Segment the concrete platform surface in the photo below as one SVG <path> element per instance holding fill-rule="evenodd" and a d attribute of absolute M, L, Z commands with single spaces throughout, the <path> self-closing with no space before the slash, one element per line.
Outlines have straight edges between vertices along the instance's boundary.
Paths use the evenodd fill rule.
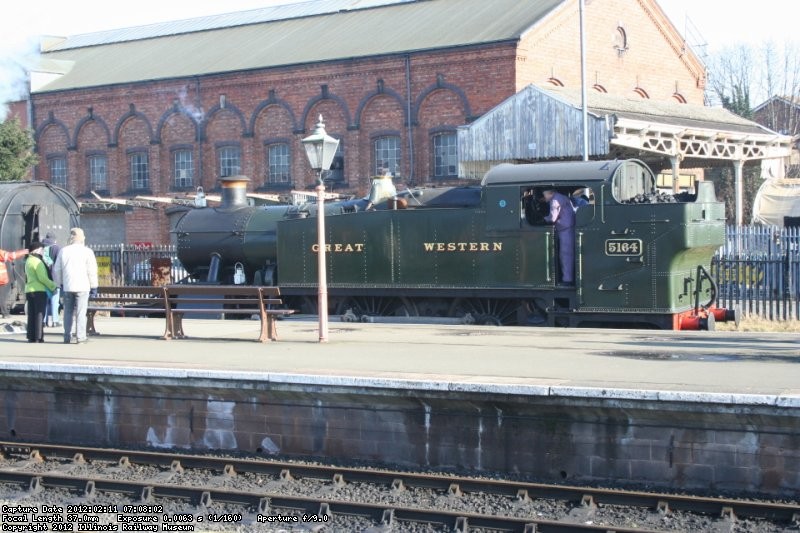
<path fill-rule="evenodd" d="M 157 337 L 163 330 L 163 318 L 98 318 L 97 326 L 102 335 L 85 344 L 62 345 L 60 330 L 47 328 L 45 344 L 28 344 L 23 335 L 0 335 L 0 372 L 31 370 L 40 372 L 182 378 L 242 379 L 303 384 L 432 390 L 450 390 L 542 396 L 563 396 L 769 405 L 800 407 L 800 336 L 794 334 L 545 329 L 462 326 L 331 323 L 330 344 L 318 344 L 316 322 L 305 320 L 286 320 L 279 323 L 280 342 L 261 344 L 254 342 L 259 327 L 256 321 L 186 320 L 186 330 L 191 339 L 165 341 Z"/>

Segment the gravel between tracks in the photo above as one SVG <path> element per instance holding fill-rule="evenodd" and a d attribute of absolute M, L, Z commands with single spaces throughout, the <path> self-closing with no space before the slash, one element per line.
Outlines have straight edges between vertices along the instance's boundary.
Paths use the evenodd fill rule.
<path fill-rule="evenodd" d="M 126 468 L 102 461 L 80 464 L 54 459 L 42 462 L 10 458 L 3 462 L 3 468 L 20 468 L 22 472 L 76 476 L 88 476 L 118 480 L 170 484 L 228 490 L 261 492 L 346 501 L 386 504 L 386 508 L 399 506 L 550 520 L 565 520 L 611 527 L 641 528 L 678 532 L 692 531 L 766 533 L 800 532 L 800 526 L 742 519 L 731 524 L 715 517 L 675 511 L 665 515 L 647 509 L 599 505 L 595 508 L 584 508 L 565 501 L 542 499 L 522 502 L 506 496 L 478 493 L 466 493 L 461 496 L 450 496 L 436 490 L 417 488 L 395 491 L 387 486 L 370 483 L 347 483 L 340 487 L 328 480 L 302 478 L 284 482 L 269 476 L 247 473 L 227 476 L 217 472 L 195 469 L 173 472 L 168 468 L 133 464 Z M 363 517 L 335 516 L 325 524 L 271 525 L 257 522 L 255 511 L 240 506 L 214 502 L 207 508 L 200 508 L 189 502 L 159 498 L 150 504 L 160 506 L 159 517 L 186 514 L 193 515 L 194 531 L 289 532 L 301 531 L 348 532 L 365 531 L 377 525 L 371 520 Z M 99 492 L 90 500 L 64 490 L 48 489 L 33 495 L 11 485 L 0 485 L 0 505 L 57 505 L 65 508 L 69 505 L 116 505 L 120 513 L 124 505 L 141 504 L 127 495 Z M 392 531 L 423 532 L 452 531 L 452 525 L 447 526 L 402 522 Z M 209 523 L 208 516 L 215 515 L 241 516 L 241 520 L 231 523 Z M 114 513 L 99 513 L 99 523 L 117 523 Z M 298 511 L 273 509 L 273 514 L 298 515 Z"/>

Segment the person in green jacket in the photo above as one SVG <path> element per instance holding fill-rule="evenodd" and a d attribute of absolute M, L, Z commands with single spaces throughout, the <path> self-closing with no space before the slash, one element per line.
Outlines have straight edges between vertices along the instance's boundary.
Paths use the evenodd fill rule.
<path fill-rule="evenodd" d="M 44 342 L 43 325 L 44 316 L 48 303 L 48 293 L 55 291 L 56 285 L 51 279 L 41 255 L 43 250 L 42 242 L 34 241 L 28 247 L 29 252 L 25 264 L 26 282 L 25 289 L 27 304 L 27 342 Z"/>

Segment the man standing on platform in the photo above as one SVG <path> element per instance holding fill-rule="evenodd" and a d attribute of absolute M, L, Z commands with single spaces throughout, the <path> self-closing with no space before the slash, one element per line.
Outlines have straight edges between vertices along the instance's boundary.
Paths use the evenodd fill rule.
<path fill-rule="evenodd" d="M 549 204 L 550 214 L 544 218 L 547 223 L 552 223 L 556 232 L 559 249 L 559 256 L 561 271 L 561 284 L 567 286 L 574 285 L 575 222 L 575 211 L 569 198 L 553 189 L 543 191 L 544 200 Z"/>
<path fill-rule="evenodd" d="M 76 337 L 78 343 L 84 343 L 88 341 L 86 334 L 87 312 L 88 301 L 90 294 L 96 293 L 98 285 L 98 269 L 94 252 L 89 248 L 85 246 L 85 236 L 83 230 L 79 228 L 72 228 L 70 232 L 69 245 L 61 249 L 53 269 L 55 285 L 62 287 L 64 302 L 64 343 L 70 344 L 74 317 L 77 323 Z"/>

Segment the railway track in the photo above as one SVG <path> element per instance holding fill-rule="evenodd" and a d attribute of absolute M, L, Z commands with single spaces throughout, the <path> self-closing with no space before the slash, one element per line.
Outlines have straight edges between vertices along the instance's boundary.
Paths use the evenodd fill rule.
<path fill-rule="evenodd" d="M 419 508 L 383 503 L 357 502 L 336 498 L 336 491 L 352 483 L 366 483 L 384 486 L 398 492 L 414 488 L 434 490 L 455 498 L 472 493 L 506 496 L 520 502 L 542 499 L 569 502 L 588 514 L 597 506 L 616 506 L 647 509 L 663 514 L 678 511 L 708 515 L 731 522 L 738 518 L 763 519 L 777 523 L 800 524 L 800 505 L 641 492 L 598 488 L 565 486 L 452 476 L 354 468 L 278 461 L 143 451 L 123 450 L 0 441 L 0 448 L 4 461 L 0 463 L 0 482 L 15 484 L 36 492 L 50 488 L 69 489 L 90 500 L 99 492 L 120 493 L 144 503 L 160 498 L 179 499 L 203 509 L 216 502 L 245 506 L 249 512 L 244 514 L 252 522 L 276 509 L 296 510 L 321 523 L 339 515 L 368 517 L 378 525 L 373 531 L 390 531 L 401 521 L 438 523 L 461 533 L 476 528 L 529 533 L 554 532 L 614 531 L 620 533 L 661 531 L 642 528 L 616 528 L 580 520 L 570 522 Z M 245 491 L 202 486 L 186 486 L 174 483 L 111 479 L 102 475 L 70 475 L 70 466 L 95 463 L 108 463 L 118 470 L 135 465 L 159 467 L 174 475 L 194 469 L 214 472 L 222 476 L 233 477 L 241 473 L 266 475 L 276 480 L 259 490 Z M 282 494 L 278 486 L 302 479 L 329 481 L 331 490 L 324 498 Z M 41 468 L 28 471 L 28 465 L 53 463 L 54 468 L 45 472 Z M 9 466 L 14 459 L 21 461 L 21 465 Z"/>

